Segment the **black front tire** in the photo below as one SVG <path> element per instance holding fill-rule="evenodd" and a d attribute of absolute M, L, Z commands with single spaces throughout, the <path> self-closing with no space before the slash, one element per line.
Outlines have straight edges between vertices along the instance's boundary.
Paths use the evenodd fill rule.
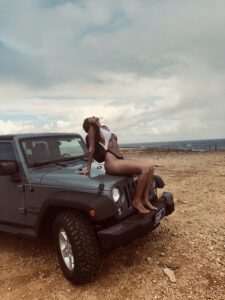
<path fill-rule="evenodd" d="M 53 235 L 57 253 L 61 268 L 66 278 L 72 282 L 79 284 L 89 282 L 94 278 L 98 269 L 99 263 L 99 251 L 98 244 L 95 232 L 93 227 L 90 222 L 86 216 L 80 213 L 70 210 L 61 213 L 56 217 L 53 228 Z M 67 259 L 66 254 L 66 251 L 70 253 Z"/>

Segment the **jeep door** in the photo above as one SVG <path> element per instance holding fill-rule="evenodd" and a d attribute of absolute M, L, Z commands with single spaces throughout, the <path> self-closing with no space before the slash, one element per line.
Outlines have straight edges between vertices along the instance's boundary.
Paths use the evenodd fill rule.
<path fill-rule="evenodd" d="M 0 175 L 0 224 L 10 225 L 17 224 L 24 224 L 25 222 L 24 206 L 23 199 L 22 183 L 21 174 L 17 174 L 9 175 Z M 13 141 L 1 140 L 0 143 L 0 161 L 18 161 L 15 150 L 14 146 Z"/>

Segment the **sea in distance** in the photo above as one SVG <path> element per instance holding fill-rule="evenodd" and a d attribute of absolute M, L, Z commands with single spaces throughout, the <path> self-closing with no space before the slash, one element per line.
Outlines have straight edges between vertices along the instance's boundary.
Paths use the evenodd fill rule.
<path fill-rule="evenodd" d="M 225 150 L 225 139 L 211 139 L 207 140 L 195 140 L 181 141 L 161 142 L 138 143 L 134 143 L 120 144 L 120 147 L 129 148 L 159 148 L 175 150 L 179 150 L 200 151 L 220 151 Z"/>

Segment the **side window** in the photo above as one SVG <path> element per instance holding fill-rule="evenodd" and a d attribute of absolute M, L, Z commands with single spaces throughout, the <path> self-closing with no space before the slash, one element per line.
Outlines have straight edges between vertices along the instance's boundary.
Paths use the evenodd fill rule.
<path fill-rule="evenodd" d="M 14 151 L 13 146 L 11 143 L 4 142 L 0 142 L 0 160 L 16 160 L 16 156 Z"/>

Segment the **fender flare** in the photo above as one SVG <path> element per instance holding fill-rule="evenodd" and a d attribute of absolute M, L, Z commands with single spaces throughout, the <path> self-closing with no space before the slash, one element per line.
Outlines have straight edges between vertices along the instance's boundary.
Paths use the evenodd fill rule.
<path fill-rule="evenodd" d="M 45 200 L 38 214 L 38 217 L 35 224 L 35 231 L 38 233 L 42 225 L 42 222 L 46 216 L 51 210 L 59 208 L 61 209 L 73 209 L 81 212 L 89 216 L 90 210 L 96 210 L 96 216 L 91 218 L 92 221 L 99 222 L 106 220 L 112 217 L 117 213 L 117 209 L 112 200 L 108 197 L 104 195 L 100 195 L 96 193 L 92 193 L 72 192 L 74 191 L 66 192 L 62 192 L 58 192 L 53 195 L 49 198 Z"/>

